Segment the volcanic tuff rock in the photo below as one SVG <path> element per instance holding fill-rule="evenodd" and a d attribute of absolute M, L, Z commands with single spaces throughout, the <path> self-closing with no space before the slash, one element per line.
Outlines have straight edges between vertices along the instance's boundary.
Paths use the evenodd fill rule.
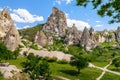
<path fill-rule="evenodd" d="M 91 27 L 89 31 L 85 26 L 85 28 L 83 32 L 78 30 L 77 29 L 74 23 L 72 27 L 67 27 L 66 18 L 65 14 L 61 11 L 54 7 L 53 6 L 52 13 L 48 19 L 46 23 L 43 27 L 42 31 L 37 32 L 36 36 L 35 37 L 34 42 L 39 44 L 39 45 L 43 46 L 47 44 L 53 44 L 53 36 L 55 36 L 55 38 L 64 40 L 68 45 L 75 44 L 75 45 L 79 45 L 87 47 L 89 49 L 97 46 L 98 44 L 99 46 L 99 43 L 107 41 L 106 42 L 116 41 L 115 40 L 117 39 L 118 42 L 120 42 L 120 28 L 119 26 L 116 32 L 115 32 L 108 31 L 107 30 L 101 31 L 96 31 L 96 33 L 92 27 Z M 115 33 L 116 33 L 116 37 L 115 34 Z"/>
<path fill-rule="evenodd" d="M 0 12 L 0 37 L 4 37 L 9 30 L 11 26 L 13 23 L 13 22 L 7 9 L 6 7 L 5 10 L 4 8 L 2 12 Z"/>
<path fill-rule="evenodd" d="M 55 7 L 53 7 L 52 12 L 52 13 L 49 17 L 46 24 L 43 26 L 43 31 L 53 33 L 53 35 L 59 37 L 60 36 L 64 36 L 65 34 L 66 29 L 67 27 L 66 16 L 63 12 L 59 10 Z"/>
<path fill-rule="evenodd" d="M 15 50 L 18 46 L 21 40 L 20 41 L 20 37 L 18 31 L 14 25 L 13 21 L 7 9 L 5 7 L 5 10 L 4 8 L 2 12 L 0 12 L 0 37 L 5 38 L 3 39 L 6 46 L 9 50 Z"/>
<path fill-rule="evenodd" d="M 118 27 L 116 31 L 116 39 L 119 43 L 120 41 L 120 27 Z"/>
<path fill-rule="evenodd" d="M 51 45 L 49 44 L 53 44 L 53 40 L 52 36 L 48 33 L 46 31 L 46 33 L 43 31 L 38 31 L 36 35 L 35 34 L 34 42 L 40 45 L 41 46 L 45 46 L 46 44 Z"/>
<path fill-rule="evenodd" d="M 65 42 L 69 45 L 74 44 L 78 45 L 80 43 L 80 39 L 82 32 L 78 30 L 77 31 L 77 27 L 75 25 L 74 23 L 72 27 L 67 29 L 65 38 Z"/>
<path fill-rule="evenodd" d="M 95 40 L 94 42 L 91 38 L 91 36 L 89 30 L 85 27 L 82 34 L 81 38 L 80 45 L 84 46 L 89 49 L 96 46 Z"/>

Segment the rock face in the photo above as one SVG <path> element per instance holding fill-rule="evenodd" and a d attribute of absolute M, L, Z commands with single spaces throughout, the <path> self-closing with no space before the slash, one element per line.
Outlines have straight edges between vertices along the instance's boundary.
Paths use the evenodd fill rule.
<path fill-rule="evenodd" d="M 7 9 L 8 8 L 3 9 L 2 13 L 1 11 L 0 13 L 0 37 L 4 37 L 9 30 L 11 26 L 12 24 L 13 26 L 13 22 Z"/>
<path fill-rule="evenodd" d="M 91 27 L 89 31 L 85 26 L 85 30 L 84 28 L 83 32 L 78 30 L 76 26 L 75 25 L 74 23 L 72 27 L 67 27 L 67 23 L 65 14 L 61 11 L 54 7 L 53 6 L 52 13 L 49 17 L 45 25 L 44 25 L 42 30 L 38 32 L 37 33 L 35 37 L 34 42 L 42 46 L 46 45 L 46 44 L 50 45 L 48 44 L 53 44 L 53 35 L 56 39 L 57 36 L 57 39 L 61 39 L 67 43 L 64 44 L 73 45 L 79 45 L 84 46 L 88 49 L 95 47 L 98 45 L 100 44 L 98 43 L 105 42 L 109 42 L 117 40 L 119 43 L 120 41 L 120 28 L 119 26 L 116 32 L 113 31 L 113 32 L 105 30 L 103 31 L 96 31 L 96 33 L 92 27 Z"/>
<path fill-rule="evenodd" d="M 118 27 L 116 31 L 116 39 L 119 43 L 120 41 L 120 27 Z"/>
<path fill-rule="evenodd" d="M 53 35 L 58 37 L 59 36 L 64 36 L 65 34 L 66 29 L 67 27 L 66 16 L 63 12 L 59 10 L 55 7 L 53 7 L 52 12 L 52 13 L 49 17 L 46 24 L 44 25 L 43 30 L 43 31 L 52 33 Z"/>
<path fill-rule="evenodd" d="M 89 49 L 96 46 L 95 40 L 94 42 L 91 38 L 91 37 L 90 33 L 91 32 L 92 34 L 91 30 L 92 31 L 91 29 L 90 32 L 89 32 L 90 31 L 85 27 L 81 37 L 80 45 L 84 46 L 88 49 Z"/>
<path fill-rule="evenodd" d="M 65 41 L 68 45 L 72 45 L 73 44 L 78 45 L 80 42 L 80 38 L 82 34 L 82 32 L 76 29 L 78 28 L 76 27 L 74 23 L 73 25 L 70 29 L 69 27 L 68 30 L 66 32 Z"/>
<path fill-rule="evenodd" d="M 42 46 L 45 46 L 46 44 L 51 45 L 49 44 L 53 44 L 53 39 L 51 35 L 47 33 L 45 34 L 46 33 L 42 31 L 38 31 L 35 37 L 34 42 Z"/>
<path fill-rule="evenodd" d="M 6 46 L 9 50 L 15 50 L 18 46 L 21 40 L 20 41 L 20 37 L 18 31 L 14 25 L 13 21 L 7 9 L 5 7 L 5 10 L 4 8 L 2 12 L 0 12 L 0 37 L 3 38 L 4 38 L 4 42 Z"/>
<path fill-rule="evenodd" d="M 5 40 L 4 41 L 7 48 L 11 50 L 15 50 L 18 46 L 21 41 L 20 38 L 19 34 L 15 26 L 13 26 L 15 25 L 11 26 L 10 30 L 8 32 L 5 37 Z"/>

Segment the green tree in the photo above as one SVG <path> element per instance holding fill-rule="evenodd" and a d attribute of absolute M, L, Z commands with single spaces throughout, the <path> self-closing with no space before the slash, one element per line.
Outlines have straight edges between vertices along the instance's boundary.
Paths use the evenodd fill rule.
<path fill-rule="evenodd" d="M 13 52 L 7 49 L 5 45 L 2 43 L 0 45 L 0 59 L 2 60 L 6 60 L 13 59 Z"/>
<path fill-rule="evenodd" d="M 18 59 L 17 58 L 20 52 L 20 49 L 18 47 L 13 53 L 14 59 Z"/>
<path fill-rule="evenodd" d="M 120 57 L 116 58 L 115 58 L 112 63 L 113 65 L 114 63 L 114 66 L 118 69 L 119 66 L 120 68 Z"/>
<path fill-rule="evenodd" d="M 98 16 L 99 14 L 101 17 L 108 16 L 112 18 L 109 22 L 109 23 L 113 23 L 116 22 L 116 23 L 120 22 L 120 4 L 119 6 L 120 2 L 119 0 L 75 0 L 77 1 L 77 5 L 80 6 L 84 6 L 85 7 L 89 4 L 91 3 L 93 5 L 93 9 L 97 9 Z"/>
<path fill-rule="evenodd" d="M 86 58 L 81 55 L 73 55 L 75 56 L 71 57 L 70 65 L 71 63 L 71 65 L 76 67 L 77 69 L 78 74 L 80 74 L 80 70 L 88 66 L 88 60 Z"/>
<path fill-rule="evenodd" d="M 37 56 L 33 56 L 35 55 L 32 53 L 30 53 L 27 57 L 27 58 L 26 62 L 23 62 L 22 65 L 24 67 L 23 72 L 27 73 L 31 76 L 30 77 L 32 80 L 39 79 L 40 75 L 43 79 L 48 80 L 49 77 L 49 80 L 50 80 L 50 74 L 49 69 L 49 65 L 46 61 L 40 60 L 41 59 Z"/>
<path fill-rule="evenodd" d="M 0 71 L 0 80 L 3 80 L 4 78 L 2 73 Z"/>

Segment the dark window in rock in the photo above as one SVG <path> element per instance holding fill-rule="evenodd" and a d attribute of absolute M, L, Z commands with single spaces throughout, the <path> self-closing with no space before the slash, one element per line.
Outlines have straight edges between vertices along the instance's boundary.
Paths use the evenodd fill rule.
<path fill-rule="evenodd" d="M 7 18 L 8 17 L 7 14 L 4 14 L 4 17 Z"/>
<path fill-rule="evenodd" d="M 16 36 L 12 34 L 13 38 L 14 37 Z"/>

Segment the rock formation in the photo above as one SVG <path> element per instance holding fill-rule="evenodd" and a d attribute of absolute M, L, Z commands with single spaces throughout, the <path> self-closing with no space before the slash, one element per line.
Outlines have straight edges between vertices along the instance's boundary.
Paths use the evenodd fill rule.
<path fill-rule="evenodd" d="M 85 27 L 82 34 L 80 44 L 81 45 L 87 48 L 88 49 L 92 48 L 96 46 L 96 44 L 91 38 L 91 36 L 89 30 Z"/>
<path fill-rule="evenodd" d="M 65 42 L 69 45 L 73 44 L 78 45 L 79 45 L 80 41 L 80 39 L 82 32 L 76 29 L 78 28 L 76 27 L 74 23 L 72 27 L 67 29 L 65 38 Z"/>
<path fill-rule="evenodd" d="M 20 37 L 18 31 L 14 25 L 13 21 L 7 9 L 5 7 L 5 10 L 4 8 L 2 12 L 0 12 L 0 37 L 3 38 L 4 38 L 4 42 L 6 46 L 9 50 L 15 50 L 18 46 L 21 40 L 20 41 Z"/>
<path fill-rule="evenodd" d="M 20 38 L 18 31 L 14 25 L 12 25 L 10 29 L 6 35 L 5 38 L 4 42 L 6 46 L 9 50 L 15 50 L 17 48 L 21 41 Z"/>
<path fill-rule="evenodd" d="M 13 22 L 7 9 L 8 8 L 3 9 L 2 13 L 1 11 L 0 13 L 0 37 L 4 37 L 9 30 L 11 26 L 12 24 L 13 26 Z"/>
<path fill-rule="evenodd" d="M 46 33 L 42 31 L 38 31 L 36 35 L 35 36 L 34 42 L 40 45 L 41 46 L 45 46 L 46 44 L 51 45 L 49 44 L 53 44 L 53 39 L 51 35 L 47 33 L 45 34 Z"/>
<path fill-rule="evenodd" d="M 117 40 L 119 43 L 120 41 L 120 28 L 119 26 L 116 32 L 116 36 L 115 37 L 115 32 L 111 32 L 106 30 L 102 31 L 96 31 L 96 33 L 92 27 L 91 27 L 89 31 L 85 26 L 85 28 L 83 32 L 76 29 L 78 28 L 76 27 L 74 23 L 72 27 L 67 27 L 67 23 L 65 14 L 61 11 L 54 7 L 53 6 L 52 13 L 49 17 L 46 23 L 43 27 L 42 31 L 39 31 L 36 35 L 34 41 L 36 43 L 42 46 L 46 45 L 47 44 L 53 44 L 53 36 L 57 37 L 57 39 L 61 39 L 67 43 L 65 44 L 72 45 L 79 45 L 84 46 L 89 49 L 97 46 L 98 44 L 99 46 L 99 43 L 104 42 L 106 42 L 104 41 L 109 42 Z"/>
<path fill-rule="evenodd" d="M 64 36 L 65 34 L 66 29 L 67 27 L 66 16 L 63 12 L 59 10 L 55 7 L 53 7 L 52 12 L 52 13 L 49 17 L 46 23 L 43 28 L 43 31 L 52 33 L 54 36 L 59 36 L 57 37 L 61 36 Z"/>
<path fill-rule="evenodd" d="M 118 27 L 116 31 L 116 39 L 119 43 L 120 41 L 120 27 Z"/>

